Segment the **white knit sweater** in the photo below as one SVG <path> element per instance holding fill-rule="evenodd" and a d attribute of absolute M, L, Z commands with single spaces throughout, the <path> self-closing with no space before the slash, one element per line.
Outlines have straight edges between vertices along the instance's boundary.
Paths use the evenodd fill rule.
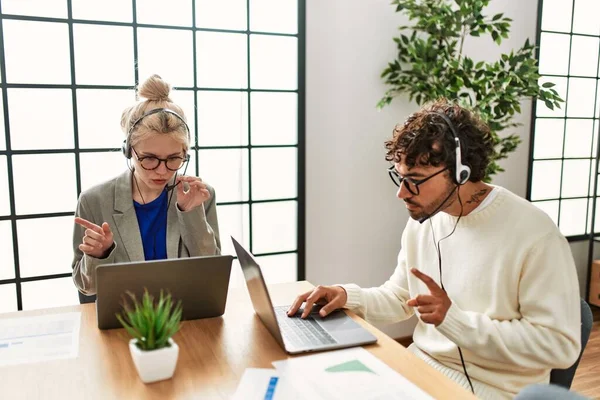
<path fill-rule="evenodd" d="M 526 385 L 548 381 L 551 369 L 571 367 L 580 352 L 580 320 L 579 289 L 574 261 L 568 243 L 551 219 L 534 205 L 503 188 L 497 187 L 498 193 L 489 205 L 479 212 L 462 217 L 453 235 L 441 242 L 443 284 L 453 304 L 439 327 L 419 321 L 414 333 L 413 351 L 428 363 L 468 388 L 457 347 L 461 347 L 468 373 L 480 398 L 511 398 Z M 427 287 L 410 272 L 410 268 L 417 268 L 434 279 L 439 285 L 440 277 L 437 255 L 431 233 L 432 226 L 437 241 L 452 231 L 458 218 L 440 212 L 428 222 L 422 224 L 410 219 L 404 231 L 397 266 L 389 280 L 377 288 L 362 289 L 356 285 L 342 285 L 348 293 L 347 307 L 372 322 L 393 323 L 410 317 L 414 312 L 405 302 L 419 294 L 429 294 Z"/>

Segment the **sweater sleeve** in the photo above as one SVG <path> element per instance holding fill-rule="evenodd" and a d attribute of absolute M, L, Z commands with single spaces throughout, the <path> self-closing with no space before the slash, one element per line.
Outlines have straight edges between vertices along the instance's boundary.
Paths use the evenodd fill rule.
<path fill-rule="evenodd" d="M 347 301 L 345 307 L 351 310 L 369 322 L 386 323 L 394 323 L 408 318 L 414 314 L 412 307 L 408 307 L 406 303 L 410 298 L 408 287 L 407 270 L 404 250 L 402 248 L 398 255 L 398 260 L 397 265 L 393 274 L 384 284 L 378 287 L 364 289 L 354 284 L 338 285 L 345 289 L 347 293 Z"/>
<path fill-rule="evenodd" d="M 181 211 L 177 205 L 178 216 L 181 226 L 182 240 L 188 249 L 197 249 L 198 253 L 190 250 L 190 256 L 199 256 L 218 255 L 221 253 L 220 246 L 221 248 L 216 207 L 215 191 L 212 187 L 208 187 L 211 195 L 210 199 L 203 204 L 189 211 Z"/>
<path fill-rule="evenodd" d="M 576 361 L 580 352 L 581 319 L 579 290 L 575 266 L 569 246 L 565 238 L 557 232 L 552 232 L 534 244 L 525 258 L 521 273 L 518 294 L 521 317 L 509 320 L 495 320 L 482 313 L 463 311 L 454 301 L 444 320 L 436 329 L 459 346 L 469 350 L 487 359 L 518 365 L 522 367 L 535 369 L 558 368 L 568 368 Z"/>

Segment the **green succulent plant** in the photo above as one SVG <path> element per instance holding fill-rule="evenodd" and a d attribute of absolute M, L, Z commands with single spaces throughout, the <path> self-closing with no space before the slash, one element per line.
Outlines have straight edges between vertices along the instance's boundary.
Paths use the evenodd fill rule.
<path fill-rule="evenodd" d="M 175 304 L 170 293 L 166 294 L 161 290 L 157 302 L 146 288 L 140 302 L 132 292 L 126 292 L 132 302 L 131 306 L 124 298 L 122 313 L 116 315 L 116 317 L 132 338 L 137 339 L 136 346 L 144 351 L 155 350 L 170 346 L 169 339 L 181 328 L 182 308 L 181 300 Z"/>

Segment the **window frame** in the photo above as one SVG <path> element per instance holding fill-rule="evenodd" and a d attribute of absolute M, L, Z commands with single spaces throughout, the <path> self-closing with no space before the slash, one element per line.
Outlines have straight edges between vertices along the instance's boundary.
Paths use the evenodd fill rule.
<path fill-rule="evenodd" d="M 247 104 L 248 118 L 248 145 L 230 146 L 198 146 L 198 113 L 194 112 L 194 130 L 192 131 L 194 146 L 189 149 L 195 153 L 194 173 L 198 176 L 199 172 L 198 152 L 202 150 L 233 149 L 248 149 L 248 179 L 249 183 L 247 201 L 218 202 L 217 205 L 248 205 L 249 219 L 249 250 L 253 251 L 252 204 L 288 201 L 297 201 L 297 245 L 296 250 L 270 252 L 255 254 L 257 257 L 288 254 L 297 254 L 297 280 L 305 280 L 305 195 L 305 104 L 306 0 L 298 0 L 298 29 L 296 34 L 284 33 L 252 31 L 250 27 L 250 4 L 252 0 L 246 0 L 246 30 L 200 28 L 196 26 L 196 1 L 192 0 L 192 24 L 188 27 L 137 23 L 136 0 L 131 0 L 132 14 L 132 22 L 122 22 L 73 19 L 72 0 L 67 0 L 67 18 L 4 14 L 0 0 L 0 88 L 2 92 L 6 150 L 0 150 L 0 156 L 6 156 L 8 179 L 8 188 L 10 215 L 0 215 L 0 221 L 10 221 L 11 229 L 15 276 L 11 279 L 0 280 L 0 285 L 16 284 L 17 310 L 23 310 L 22 284 L 28 282 L 71 277 L 71 273 L 52 274 L 29 277 L 21 277 L 19 259 L 19 243 L 17 229 L 17 221 L 27 219 L 73 216 L 77 198 L 73 199 L 72 211 L 65 212 L 16 215 L 14 176 L 12 157 L 16 155 L 49 154 L 74 154 L 77 197 L 81 192 L 81 154 L 119 151 L 119 148 L 104 148 L 82 149 L 79 144 L 77 101 L 77 89 L 132 89 L 132 86 L 106 85 L 92 85 L 76 84 L 75 73 L 74 24 L 84 24 L 133 27 L 133 47 L 135 78 L 135 86 L 139 83 L 138 66 L 138 28 L 184 29 L 193 32 L 194 87 L 174 87 L 182 91 L 194 91 L 194 104 L 197 110 L 198 100 L 197 93 L 203 91 L 225 91 L 246 92 L 248 96 Z M 71 84 L 33 84 L 7 83 L 4 38 L 4 22 L 7 20 L 67 23 L 69 32 L 69 43 Z M 74 144 L 72 148 L 61 149 L 15 150 L 11 148 L 8 89 L 23 88 L 40 89 L 44 88 L 69 89 L 72 95 Z M 196 32 L 245 33 L 246 39 L 248 84 L 246 89 L 212 88 L 197 87 L 197 65 Z M 251 69 L 250 50 L 250 42 L 252 34 L 297 37 L 298 82 L 296 90 L 256 89 L 251 87 L 250 74 Z M 297 141 L 295 145 L 281 144 L 252 145 L 251 137 L 251 97 L 252 92 L 281 92 L 297 94 Z M 252 200 L 252 150 L 262 148 L 297 148 L 297 197 L 262 200 Z M 77 290 L 73 284 L 73 291 Z"/>

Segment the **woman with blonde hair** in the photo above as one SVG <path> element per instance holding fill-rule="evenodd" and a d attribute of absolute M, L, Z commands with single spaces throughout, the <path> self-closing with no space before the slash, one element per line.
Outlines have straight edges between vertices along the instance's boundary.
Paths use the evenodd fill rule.
<path fill-rule="evenodd" d="M 121 126 L 126 136 L 122 149 L 130 168 L 119 176 L 81 193 L 77 206 L 73 239 L 74 253 L 72 277 L 81 294 L 89 296 L 96 293 L 95 270 L 98 265 L 132 261 L 153 260 L 220 254 L 220 243 L 214 189 L 199 178 L 177 174 L 189 161 L 190 132 L 182 109 L 169 98 L 170 85 L 155 74 L 138 87 L 138 96 L 144 100 L 124 110 L 121 119 Z"/>

